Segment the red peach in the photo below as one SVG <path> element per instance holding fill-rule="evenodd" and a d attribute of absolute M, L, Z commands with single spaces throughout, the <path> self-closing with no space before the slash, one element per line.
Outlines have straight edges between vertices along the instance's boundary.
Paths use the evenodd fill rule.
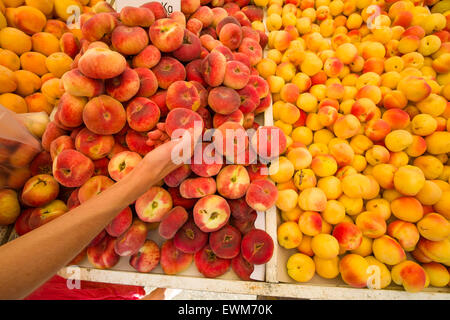
<path fill-rule="evenodd" d="M 278 191 L 274 184 L 271 181 L 264 179 L 252 181 L 247 191 L 246 196 L 246 200 L 249 206 L 253 209 L 257 211 L 265 211 L 272 207 L 275 203 L 278 195 Z"/>
<path fill-rule="evenodd" d="M 128 125 L 133 129 L 139 132 L 143 132 L 151 130 L 155 127 L 158 122 L 160 118 L 160 111 L 158 107 L 154 102 L 147 98 L 141 97 L 137 97 L 130 101 L 127 106 L 126 110 L 127 118 Z"/>
<path fill-rule="evenodd" d="M 87 256 L 90 263 L 97 268 L 102 269 L 107 269 L 111 268 L 116 265 L 120 258 L 120 256 L 116 254 L 114 248 L 116 243 L 116 239 L 109 236 L 105 236 L 97 245 L 89 246 L 87 250 Z"/>
<path fill-rule="evenodd" d="M 164 179 L 165 184 L 170 187 L 178 187 L 186 178 L 190 176 L 191 172 L 191 169 L 188 164 L 183 164 L 183 165 L 173 171 L 167 175 Z"/>
<path fill-rule="evenodd" d="M 156 46 L 160 51 L 165 52 L 171 52 L 176 50 L 182 45 L 183 41 L 184 32 L 183 27 L 173 20 L 166 18 L 156 20 L 156 22 L 150 26 L 149 30 L 149 34 L 152 44 Z"/>
<path fill-rule="evenodd" d="M 158 264 L 160 260 L 160 250 L 158 246 L 154 241 L 150 240 L 146 240 L 140 249 L 135 254 L 131 256 L 129 264 L 138 271 L 144 273 L 148 273 L 154 269 Z"/>
<path fill-rule="evenodd" d="M 87 201 L 91 198 L 99 194 L 114 184 L 114 181 L 109 178 L 105 176 L 94 176 L 81 186 L 78 193 L 78 198 L 81 204 Z"/>
<path fill-rule="evenodd" d="M 104 83 L 100 80 L 92 79 L 85 76 L 81 73 L 79 69 L 74 69 L 67 72 L 61 78 L 64 89 L 66 93 L 74 96 L 81 97 L 87 97 L 89 98 L 97 96 L 104 92 Z"/>
<path fill-rule="evenodd" d="M 142 159 L 142 158 L 138 153 L 129 151 L 124 151 L 114 155 L 108 163 L 107 170 L 110 176 L 113 180 L 118 181 L 122 179 L 134 169 Z"/>
<path fill-rule="evenodd" d="M 135 205 L 136 212 L 141 220 L 147 222 L 157 222 L 161 221 L 165 214 L 171 210 L 172 206 L 172 199 L 169 193 L 165 190 L 159 187 L 151 187 L 148 191 L 138 198 Z"/>
<path fill-rule="evenodd" d="M 29 179 L 25 184 L 22 191 L 21 198 L 22 201 L 25 205 L 33 207 L 40 207 L 45 205 L 56 199 L 58 195 L 59 191 L 59 186 L 56 180 L 52 176 L 45 174 L 40 174 Z"/>
<path fill-rule="evenodd" d="M 133 215 L 131 210 L 128 206 L 117 215 L 116 215 L 114 219 L 107 225 L 105 229 L 108 234 L 113 237 L 118 237 L 122 235 L 131 225 L 133 220 Z"/>
<path fill-rule="evenodd" d="M 84 184 L 92 175 L 94 170 L 94 166 L 91 160 L 78 151 L 72 150 L 64 150 L 54 159 L 53 166 L 53 175 L 56 180 L 62 185 L 68 187 L 78 187 Z"/>
<path fill-rule="evenodd" d="M 137 253 L 142 246 L 145 242 L 147 236 L 148 230 L 147 225 L 143 222 L 138 219 L 134 219 L 134 220 L 130 227 L 121 235 L 117 239 L 114 248 L 115 252 L 120 256 L 131 256 Z"/>
<path fill-rule="evenodd" d="M 186 76 L 186 71 L 184 67 L 180 62 L 173 58 L 169 57 L 163 57 L 156 66 L 152 69 L 158 81 L 159 87 L 163 89 L 167 89 L 173 82 L 181 80 L 185 80 Z"/>
<path fill-rule="evenodd" d="M 215 278 L 224 274 L 227 272 L 231 264 L 231 260 L 219 258 L 211 249 L 209 245 L 206 245 L 205 247 L 196 253 L 194 258 L 196 266 L 200 273 L 204 276 L 208 278 Z"/>
<path fill-rule="evenodd" d="M 177 49 L 173 52 L 173 56 L 177 59 L 181 61 L 186 62 L 194 60 L 200 58 L 201 48 L 201 42 L 198 36 L 187 29 L 184 29 L 184 35 L 182 45 Z"/>
<path fill-rule="evenodd" d="M 139 89 L 137 93 L 136 94 L 137 97 L 144 97 L 148 98 L 152 96 L 157 92 L 158 88 L 158 81 L 155 75 L 152 71 L 147 68 L 143 68 L 139 67 L 134 69 L 138 75 L 140 84 L 139 85 Z"/>
<path fill-rule="evenodd" d="M 98 134 L 106 135 L 118 133 L 124 126 L 126 122 L 126 113 L 121 103 L 113 98 L 105 95 L 100 96 L 92 99 L 85 105 L 83 112 L 83 120 L 87 128 L 91 131 Z"/>
<path fill-rule="evenodd" d="M 254 229 L 249 232 L 242 238 L 241 247 L 241 253 L 244 259 L 251 263 L 256 265 L 260 264 L 264 264 L 268 262 L 272 257 L 274 248 L 274 244 L 272 239 L 269 234 L 262 230 Z"/>
<path fill-rule="evenodd" d="M 216 183 L 214 179 L 209 177 L 200 177 L 196 178 L 187 179 L 182 182 L 180 186 L 180 193 L 183 198 L 191 199 L 189 198 L 201 198 L 210 195 L 214 194 L 216 191 Z"/>
<path fill-rule="evenodd" d="M 247 171 L 244 166 L 238 165 L 228 165 L 223 168 L 219 173 L 216 178 L 217 182 L 217 189 L 218 193 L 228 199 L 239 199 L 245 195 L 250 184 L 250 179 Z"/>
<path fill-rule="evenodd" d="M 193 260 L 193 254 L 183 252 L 178 249 L 174 246 L 174 241 L 170 240 L 166 240 L 168 241 L 164 242 L 161 248 L 161 258 L 160 263 L 163 270 L 165 274 L 173 275 L 183 271 L 187 269 L 191 264 Z"/>
<path fill-rule="evenodd" d="M 145 48 L 138 54 L 133 57 L 132 62 L 132 66 L 136 68 L 152 68 L 158 64 L 161 58 L 161 53 L 158 48 L 152 45 L 150 45 Z"/>
<path fill-rule="evenodd" d="M 78 134 L 75 140 L 75 146 L 77 150 L 90 158 L 90 159 L 95 160 L 101 159 L 110 153 L 115 143 L 113 136 L 99 135 L 92 132 L 86 128 L 83 128 Z"/>
<path fill-rule="evenodd" d="M 81 57 L 78 62 L 78 69 L 87 77 L 95 79 L 107 79 L 112 78 L 118 76 L 125 71 L 127 64 L 125 59 L 120 53 L 103 48 L 99 47 L 95 47 L 97 48 L 88 49 Z"/>
<path fill-rule="evenodd" d="M 121 102 L 127 101 L 137 94 L 140 88 L 140 79 L 138 74 L 134 69 L 126 68 L 124 72 L 118 76 L 110 79 L 107 79 L 105 83 L 106 91 L 111 97 Z"/>
<path fill-rule="evenodd" d="M 172 239 L 181 227 L 185 224 L 188 219 L 188 214 L 186 210 L 182 207 L 175 207 L 165 215 L 158 228 L 159 235 L 165 239 Z"/>
<path fill-rule="evenodd" d="M 120 12 L 120 19 L 123 24 L 127 26 L 131 26 L 150 27 L 155 21 L 155 16 L 151 10 L 147 8 L 143 7 L 138 8 L 130 6 L 127 6 L 122 8 Z"/>

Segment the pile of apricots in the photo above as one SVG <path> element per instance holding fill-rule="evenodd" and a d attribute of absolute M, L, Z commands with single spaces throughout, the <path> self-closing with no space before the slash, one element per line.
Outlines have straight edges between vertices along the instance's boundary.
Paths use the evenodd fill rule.
<path fill-rule="evenodd" d="M 81 32 L 77 24 L 68 26 L 67 22 L 76 22 L 75 14 L 78 8 L 80 13 L 94 13 L 102 11 L 103 1 L 97 0 L 0 0 L 0 104 L 16 113 L 37 112 L 44 111 L 50 115 L 57 101 L 63 93 L 60 83 L 60 79 L 64 73 L 70 70 L 74 59 L 80 48 Z"/>
<path fill-rule="evenodd" d="M 269 176 L 277 183 L 279 191 L 277 206 L 281 213 L 282 222 L 278 228 L 278 242 L 284 248 L 298 250 L 287 260 L 287 270 L 290 277 L 299 282 L 309 282 L 315 274 L 327 279 L 340 278 L 351 287 L 385 288 L 393 282 L 411 292 L 417 292 L 429 286 L 440 287 L 449 285 L 450 247 L 450 163 L 448 157 L 450 150 L 450 41 L 450 2 L 424 1 L 318 0 L 254 0 L 256 4 L 267 5 L 268 53 L 256 68 L 268 82 L 273 96 L 273 114 L 275 123 L 288 137 L 287 151 L 278 159 L 280 169 Z"/>

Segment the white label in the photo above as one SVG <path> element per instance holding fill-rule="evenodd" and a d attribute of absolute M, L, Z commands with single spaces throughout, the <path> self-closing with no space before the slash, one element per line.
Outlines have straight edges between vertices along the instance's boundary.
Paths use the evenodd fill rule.
<path fill-rule="evenodd" d="M 144 4 L 152 1 L 150 0 L 116 0 L 115 3 L 115 7 L 118 12 L 124 7 L 128 6 L 139 7 Z M 181 0 L 161 0 L 163 1 L 158 1 L 156 2 L 160 2 L 165 9 L 168 14 L 171 14 L 172 12 L 181 11 Z"/>

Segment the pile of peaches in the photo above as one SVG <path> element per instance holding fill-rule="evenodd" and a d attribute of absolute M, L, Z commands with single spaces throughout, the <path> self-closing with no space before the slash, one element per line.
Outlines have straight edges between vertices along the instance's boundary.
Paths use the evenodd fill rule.
<path fill-rule="evenodd" d="M 450 41 L 450 9 L 432 0 L 420 1 L 321 0 L 261 0 L 254 3 L 267 5 L 268 55 L 258 63 L 257 69 L 268 82 L 273 96 L 273 112 L 275 123 L 288 137 L 287 151 L 278 161 L 279 170 L 269 175 L 279 189 L 277 204 L 283 221 L 278 230 L 278 242 L 284 248 L 297 250 L 287 261 L 288 274 L 296 281 L 309 282 L 316 273 L 327 280 L 339 277 L 352 287 L 384 288 L 393 282 L 412 292 L 420 291 L 429 285 L 439 287 L 447 286 L 449 282 L 450 250 L 450 164 L 448 156 L 450 152 Z"/>
<path fill-rule="evenodd" d="M 200 1 L 182 0 L 182 12 L 174 12 L 169 17 L 160 2 L 150 2 L 139 7 L 126 7 L 117 13 L 104 2 L 101 13 L 82 15 L 80 50 L 75 56 L 70 70 L 61 75 L 63 93 L 57 103 L 53 119 L 42 136 L 43 151 L 33 159 L 30 168 L 33 176 L 26 182 L 20 195 L 20 201 L 26 208 L 15 223 L 16 231 L 20 235 L 45 224 L 87 201 L 122 179 L 156 146 L 167 141 L 177 129 L 194 129 L 197 123 L 204 132 L 216 128 L 212 145 L 221 144 L 219 160 L 212 163 L 202 160 L 183 165 L 168 175 L 160 184 L 149 189 L 131 206 L 119 213 L 114 219 L 72 263 L 78 263 L 86 254 L 91 264 L 98 268 L 112 268 L 122 256 L 130 257 L 130 265 L 140 272 L 151 272 L 159 263 L 166 274 L 176 274 L 185 270 L 195 261 L 198 270 L 206 277 L 218 277 L 232 268 L 240 278 L 249 280 L 255 264 L 264 264 L 271 259 L 274 247 L 273 239 L 263 230 L 255 229 L 256 210 L 263 211 L 274 206 L 279 191 L 263 172 L 268 166 L 250 159 L 260 156 L 268 160 L 275 158 L 285 149 L 286 139 L 280 128 L 259 126 L 254 120 L 256 115 L 265 111 L 271 104 L 269 85 L 254 68 L 260 61 L 267 41 L 266 34 L 252 28 L 252 21 L 262 21 L 263 8 L 229 3 L 223 7 L 200 6 Z M 154 228 L 165 241 L 161 248 L 152 240 L 147 240 L 148 232 Z M 207 143 L 200 143 L 195 151 L 205 154 L 211 149 Z M 243 145 L 234 144 L 235 137 L 243 138 Z M 253 137 L 249 137 L 245 129 L 254 129 Z M 241 164 L 235 164 L 238 157 L 243 159 Z"/>

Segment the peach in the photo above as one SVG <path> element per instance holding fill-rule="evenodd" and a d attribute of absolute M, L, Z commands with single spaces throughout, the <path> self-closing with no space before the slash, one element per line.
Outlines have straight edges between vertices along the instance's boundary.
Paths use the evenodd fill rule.
<path fill-rule="evenodd" d="M 286 148 L 286 137 L 284 133 L 278 127 L 270 126 L 260 126 L 254 135 L 251 140 L 251 145 L 253 149 L 257 152 L 260 157 L 267 159 L 272 159 L 278 156 L 284 152 Z"/>
<path fill-rule="evenodd" d="M 146 68 L 142 68 L 140 67 L 133 70 L 138 74 L 140 84 L 139 85 L 139 89 L 137 93 L 136 94 L 137 97 L 145 97 L 147 98 L 152 96 L 157 92 L 158 86 L 158 82 L 156 77 L 152 71 Z"/>
<path fill-rule="evenodd" d="M 176 81 L 184 80 L 186 77 L 186 71 L 183 65 L 178 61 L 173 58 L 169 57 L 163 57 L 156 66 L 152 69 L 158 81 L 159 87 L 163 89 L 167 89 L 170 85 Z"/>
<path fill-rule="evenodd" d="M 89 246 L 87 249 L 87 256 L 90 263 L 95 267 L 101 269 L 107 269 L 111 268 L 116 265 L 120 258 L 120 256 L 116 254 L 114 248 L 117 241 L 116 239 L 112 237 L 107 235 L 97 244 Z"/>
<path fill-rule="evenodd" d="M 245 54 L 250 58 L 250 62 L 251 66 L 255 66 L 262 58 L 262 49 L 259 43 L 253 39 L 249 38 L 244 38 L 241 43 L 239 47 L 239 52 Z"/>
<path fill-rule="evenodd" d="M 225 156 L 230 159 L 237 160 L 232 163 L 245 163 L 245 151 L 248 147 L 248 138 L 247 134 L 242 126 L 238 123 L 229 121 L 224 123 L 215 131 L 213 136 L 214 140 L 214 144 L 216 152 Z"/>
<path fill-rule="evenodd" d="M 122 235 L 131 225 L 133 220 L 132 216 L 133 217 L 131 209 L 127 206 L 126 208 L 116 215 L 114 219 L 106 226 L 105 230 L 110 236 L 114 237 L 118 237 Z"/>
<path fill-rule="evenodd" d="M 68 127 L 72 127 L 72 128 L 80 126 L 83 122 L 82 116 L 84 108 L 88 100 L 84 97 L 80 97 L 74 96 L 69 93 L 64 93 L 60 99 L 58 105 L 58 111 L 59 115 L 58 118 L 62 125 Z"/>
<path fill-rule="evenodd" d="M 140 88 L 140 79 L 138 74 L 134 69 L 127 68 L 123 73 L 116 77 L 106 80 L 105 85 L 107 93 L 113 98 L 121 102 L 127 101 L 137 94 Z"/>
<path fill-rule="evenodd" d="M 146 98 L 142 97 L 137 97 L 130 101 L 127 106 L 126 111 L 127 117 L 127 121 L 130 127 L 136 131 L 143 132 L 151 130 L 155 127 L 159 120 L 160 116 L 160 110 L 156 104 L 152 101 Z"/>
<path fill-rule="evenodd" d="M 29 218 L 28 225 L 29 223 L 30 228 L 34 229 L 39 227 L 57 218 L 62 215 L 68 211 L 68 209 L 64 202 L 60 200 L 53 200 L 53 201 L 43 206 L 34 209 Z"/>
<path fill-rule="evenodd" d="M 80 131 L 76 137 L 75 142 L 76 149 L 84 154 L 93 160 L 97 160 L 102 158 L 109 154 L 111 151 L 115 142 L 113 136 L 108 136 L 98 135 L 90 131 L 86 127 Z"/>
<path fill-rule="evenodd" d="M 138 68 L 152 68 L 158 64 L 161 58 L 161 53 L 158 48 L 152 45 L 149 45 L 145 48 L 139 53 L 133 57 L 132 62 L 133 67 Z"/>
<path fill-rule="evenodd" d="M 0 192 L 0 206 L 2 214 L 0 216 L 0 225 L 7 225 L 11 224 L 15 222 L 20 213 L 20 205 L 18 199 L 17 192 L 13 190 L 7 189 L 2 189 Z"/>
<path fill-rule="evenodd" d="M 91 178 L 79 188 L 78 196 L 80 203 L 84 203 L 91 198 L 99 194 L 114 184 L 114 181 L 109 178 L 105 176 L 95 176 Z"/>
<path fill-rule="evenodd" d="M 192 220 L 188 220 L 176 233 L 173 239 L 173 242 L 176 248 L 182 252 L 190 254 L 196 253 L 208 243 L 208 234 L 200 230 L 195 224 Z"/>
<path fill-rule="evenodd" d="M 53 160 L 55 159 L 58 154 L 64 150 L 69 149 L 75 149 L 75 145 L 73 140 L 71 137 L 62 135 L 51 142 L 50 147 L 50 153 Z"/>
<path fill-rule="evenodd" d="M 417 227 L 419 231 L 421 236 L 429 240 L 434 241 L 441 241 L 447 238 L 450 233 L 450 222 L 446 218 L 441 215 L 437 213 L 430 213 L 425 215 L 421 220 L 417 222 Z"/>
<path fill-rule="evenodd" d="M 441 199 L 442 195 L 442 191 L 439 187 L 435 182 L 426 180 L 425 183 L 423 187 L 416 196 L 417 199 L 424 205 L 433 205 L 435 204 Z"/>
<path fill-rule="evenodd" d="M 102 81 L 88 78 L 81 73 L 79 69 L 74 69 L 64 74 L 61 79 L 65 91 L 70 94 L 74 96 L 81 97 L 89 97 L 89 98 L 97 96 L 104 92 L 104 85 Z"/>
<path fill-rule="evenodd" d="M 152 1 L 144 4 L 139 7 L 144 8 L 146 8 L 152 11 L 155 17 L 155 19 L 159 19 L 166 18 L 167 16 L 167 12 L 165 8 L 164 8 L 162 4 L 156 1 Z"/>
<path fill-rule="evenodd" d="M 129 228 L 121 235 L 117 238 L 114 249 L 116 253 L 120 256 L 131 256 L 137 253 L 144 244 L 147 236 L 148 230 L 147 225 L 143 222 L 138 219 L 135 219 Z"/>
<path fill-rule="evenodd" d="M 218 257 L 224 259 L 232 259 L 238 256 L 240 252 L 241 242 L 241 234 L 238 229 L 230 225 L 226 225 L 221 229 L 217 231 L 211 233 L 209 240 L 209 245 L 213 253 Z"/>
<path fill-rule="evenodd" d="M 395 283 L 399 285 L 403 285 L 404 289 L 409 292 L 418 292 L 425 288 L 427 280 L 427 275 L 424 269 L 420 265 L 415 262 L 411 261 L 405 261 L 400 263 L 393 267 L 391 271 L 392 279 Z"/>
<path fill-rule="evenodd" d="M 237 199 L 242 197 L 245 195 L 250 184 L 250 179 L 247 171 L 244 166 L 238 165 L 230 165 L 224 167 L 219 173 L 216 178 L 217 182 L 217 189 L 218 193 L 228 199 Z"/>
<path fill-rule="evenodd" d="M 174 207 L 171 211 L 167 213 L 159 225 L 158 231 L 161 236 L 166 239 L 172 239 L 181 227 L 185 224 L 188 219 L 188 213 L 184 208 L 180 207 Z"/>
<path fill-rule="evenodd" d="M 231 266 L 234 272 L 238 275 L 241 280 L 244 280 L 249 281 L 250 277 L 254 270 L 254 265 L 245 260 L 241 254 L 240 253 L 237 257 L 233 258 L 231 262 Z"/>
<path fill-rule="evenodd" d="M 250 77 L 250 70 L 246 65 L 241 62 L 233 60 L 235 61 L 229 61 L 226 63 L 226 67 L 224 79 L 223 83 L 228 87 L 238 90 L 244 88 L 248 84 Z"/>
<path fill-rule="evenodd" d="M 205 143 L 200 146 L 194 152 L 194 157 L 192 162 L 191 160 L 191 168 L 194 173 L 202 177 L 211 177 L 217 175 L 222 167 L 222 161 L 216 158 L 215 149 L 208 148 L 208 144 Z M 201 151 L 201 156 L 202 156 L 200 161 L 196 161 L 195 155 L 196 155 L 198 151 Z"/>
<path fill-rule="evenodd" d="M 45 205 L 55 200 L 58 195 L 59 191 L 59 185 L 53 177 L 46 174 L 40 174 L 29 179 L 25 184 L 22 191 L 21 199 L 24 204 L 31 207 L 40 207 Z"/>
<path fill-rule="evenodd" d="M 244 259 L 251 263 L 256 265 L 263 264 L 267 263 L 272 257 L 274 248 L 274 244 L 272 239 L 269 234 L 262 230 L 258 229 L 253 229 L 244 235 L 242 239 L 241 246 L 241 253 Z"/>
<path fill-rule="evenodd" d="M 148 191 L 138 198 L 136 202 L 135 208 L 139 218 L 143 221 L 148 222 L 160 222 L 167 212 L 171 211 L 172 205 L 172 199 L 169 193 L 165 190 L 159 187 L 151 187 Z"/>
<path fill-rule="evenodd" d="M 154 21 L 156 22 L 151 25 L 149 30 L 149 34 L 152 44 L 156 46 L 160 51 L 165 52 L 170 52 L 174 51 L 180 47 L 183 43 L 184 31 L 182 27 L 172 19 L 165 18 Z"/>
<path fill-rule="evenodd" d="M 122 179 L 134 169 L 143 158 L 137 153 L 129 151 L 124 151 L 114 155 L 109 162 L 107 168 L 109 174 L 113 180 L 118 181 Z"/>
<path fill-rule="evenodd" d="M 165 274 L 173 275 L 183 271 L 188 268 L 191 264 L 193 260 L 193 254 L 183 252 L 176 248 L 173 240 L 168 240 L 164 242 L 161 248 L 161 256 L 160 263 L 163 270 Z"/>
<path fill-rule="evenodd" d="M 35 158 L 31 161 L 29 168 L 30 166 L 31 174 L 34 176 L 40 174 L 48 174 L 52 173 L 52 159 L 50 153 L 46 151 L 41 151 L 43 152 L 38 153 Z"/>
<path fill-rule="evenodd" d="M 339 265 L 339 270 L 342 278 L 344 282 L 353 287 L 359 288 L 363 288 L 367 286 L 368 279 L 369 275 L 367 271 L 369 268 L 369 262 L 359 255 L 355 254 L 347 254 L 340 260 Z"/>
<path fill-rule="evenodd" d="M 59 44 L 62 52 L 63 52 L 73 59 L 76 57 L 80 50 L 80 43 L 78 39 L 71 33 L 64 33 L 59 41 Z"/>
<path fill-rule="evenodd" d="M 214 278 L 222 275 L 227 272 L 231 264 L 231 260 L 218 257 L 211 249 L 210 245 L 206 245 L 205 247 L 196 253 L 194 258 L 196 266 L 200 273 L 202 273 L 205 277 L 210 278 Z"/>
<path fill-rule="evenodd" d="M 169 112 L 166 118 L 165 124 L 165 128 L 167 135 L 171 136 L 178 129 L 186 129 L 184 130 L 192 129 L 200 124 L 203 125 L 203 121 L 201 117 L 198 113 L 194 112 L 191 110 L 183 108 L 175 108 Z"/>
<path fill-rule="evenodd" d="M 278 191 L 273 183 L 265 179 L 259 180 L 252 181 L 247 191 L 246 196 L 246 200 L 249 206 L 255 210 L 260 211 L 265 211 L 274 205 L 277 199 Z"/>
<path fill-rule="evenodd" d="M 183 198 L 191 199 L 192 198 L 201 198 L 205 196 L 214 194 L 216 191 L 216 184 L 213 178 L 207 177 L 209 178 L 199 177 L 197 178 L 187 179 L 180 183 L 180 193 Z"/>
<path fill-rule="evenodd" d="M 81 31 L 85 39 L 91 42 L 98 41 L 111 34 L 118 24 L 117 20 L 112 14 L 103 12 L 95 15 L 88 19 L 81 27 Z"/>
<path fill-rule="evenodd" d="M 164 182 L 167 186 L 172 187 L 178 187 L 186 178 L 190 176 L 191 172 L 191 168 L 188 164 L 184 164 L 170 173 L 164 178 Z"/>
<path fill-rule="evenodd" d="M 126 68 L 126 61 L 124 57 L 119 53 L 108 49 L 99 47 L 95 47 L 87 50 L 78 61 L 78 67 L 81 72 L 86 76 L 90 78 L 99 79 L 106 79 L 113 78 L 118 76 L 124 72 Z"/>
<path fill-rule="evenodd" d="M 213 87 L 219 86 L 223 83 L 226 72 L 226 59 L 224 55 L 218 51 L 213 51 L 204 58 L 202 62 L 200 67 L 200 71 L 202 74 L 205 82 L 209 85 Z"/>
<path fill-rule="evenodd" d="M 85 105 L 83 112 L 83 120 L 87 128 L 94 133 L 106 135 L 118 133 L 124 126 L 126 122 L 126 113 L 121 103 L 113 98 L 105 95 L 100 96 L 92 99 Z"/>
<path fill-rule="evenodd" d="M 201 53 L 201 42 L 198 36 L 185 28 L 184 33 L 183 42 L 181 46 L 173 52 L 173 56 L 179 60 L 186 62 L 194 60 L 199 58 Z"/>
<path fill-rule="evenodd" d="M 147 273 L 151 271 L 158 265 L 160 258 L 160 250 L 158 246 L 154 241 L 150 240 L 146 240 L 140 249 L 135 254 L 131 256 L 129 264 L 139 272 Z"/>
<path fill-rule="evenodd" d="M 14 227 L 14 231 L 20 236 L 24 235 L 32 230 L 29 226 L 28 222 L 30 216 L 34 209 L 30 208 L 22 211 L 15 222 Z"/>
<path fill-rule="evenodd" d="M 230 215 L 230 208 L 228 204 L 225 199 L 219 196 L 215 195 L 209 195 L 202 198 L 195 204 L 193 211 L 194 220 L 196 225 L 204 232 L 211 232 L 219 230 L 222 227 L 228 222 Z"/>
<path fill-rule="evenodd" d="M 92 175 L 94 170 L 94 166 L 91 160 L 78 151 L 68 149 L 63 151 L 54 159 L 53 166 L 53 175 L 56 180 L 62 185 L 68 187 L 78 187 L 84 184 Z"/>
<path fill-rule="evenodd" d="M 114 30 L 111 35 L 111 41 L 113 46 L 116 50 L 124 55 L 136 55 L 140 53 L 143 49 L 147 47 L 149 40 L 146 32 L 143 28 L 139 27 L 118 26 Z"/>
<path fill-rule="evenodd" d="M 189 109 L 195 111 L 200 107 L 200 98 L 197 90 L 195 86 L 189 82 L 181 81 L 174 81 L 169 87 L 167 91 L 166 103 L 169 110 L 177 108 L 184 108 Z"/>
<path fill-rule="evenodd" d="M 244 116 L 242 112 L 239 109 L 227 115 L 223 115 L 218 113 L 215 113 L 213 117 L 213 127 L 216 128 L 220 127 L 220 126 L 226 122 L 234 122 L 238 123 L 242 126 L 244 123 Z"/>

